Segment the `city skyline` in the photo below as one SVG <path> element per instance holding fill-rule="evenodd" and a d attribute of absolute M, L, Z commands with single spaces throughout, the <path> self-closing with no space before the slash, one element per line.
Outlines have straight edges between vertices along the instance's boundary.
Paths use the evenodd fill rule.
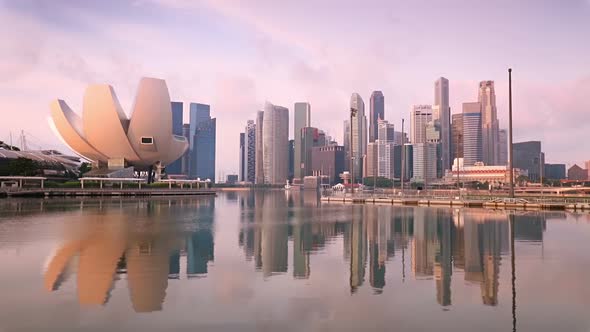
<path fill-rule="evenodd" d="M 4 1 L 0 3 L 0 17 L 15 29 L 1 33 L 7 42 L 0 51 L 6 61 L 0 66 L 3 108 L 15 111 L 15 116 L 7 117 L 0 131 L 0 140 L 9 141 L 9 131 L 14 135 L 21 130 L 34 133 L 30 142 L 68 152 L 43 121 L 30 122 L 32 118 L 46 118 L 49 101 L 59 95 L 70 101 L 73 109 L 81 109 L 81 92 L 88 83 L 108 83 L 118 90 L 122 107 L 128 111 L 140 76 L 162 77 L 169 83 L 172 100 L 193 101 L 209 104 L 218 121 L 219 132 L 239 133 L 247 119 L 253 119 L 266 99 L 288 106 L 299 100 L 308 101 L 314 107 L 314 125 L 341 141 L 342 123 L 348 111 L 348 96 L 355 91 L 368 101 L 372 90 L 381 90 L 385 96 L 385 117 L 398 128 L 410 105 L 418 103 L 432 104 L 432 82 L 441 75 L 449 79 L 451 114 L 460 113 L 462 103 L 475 100 L 474 87 L 482 80 L 495 80 L 499 127 L 507 129 L 507 67 L 514 67 L 514 142 L 541 140 L 550 163 L 582 164 L 585 159 L 574 142 L 583 141 L 590 124 L 586 94 L 590 86 L 588 59 L 576 55 L 588 53 L 588 45 L 578 42 L 590 29 L 583 18 L 590 12 L 590 3 L 584 0 L 541 6 L 532 1 L 504 2 L 477 17 L 500 23 L 481 40 L 468 28 L 482 5 L 476 2 L 462 2 L 462 7 L 420 3 L 403 5 L 378 1 L 368 4 L 311 7 L 312 2 L 284 3 L 284 9 L 273 3 L 257 2 L 250 8 L 236 8 L 228 2 L 199 2 L 159 1 L 80 3 L 53 1 L 49 17 L 47 5 L 26 1 Z M 413 17 L 419 13 L 425 19 L 445 14 L 454 22 L 440 27 L 441 31 L 463 41 L 455 50 L 437 41 L 422 28 L 410 28 Z M 220 173 L 237 173 L 238 140 L 234 139 L 217 146 L 216 179 Z M 342 25 L 354 15 L 374 18 L 369 25 L 352 29 Z M 378 30 L 383 36 L 363 41 L 351 49 L 346 36 L 365 36 Z M 305 29 L 300 29 L 296 22 L 311 9 L 317 10 Z M 448 53 L 446 57 L 438 57 L 423 48 L 426 42 Z M 293 10 L 283 24 L 275 24 L 278 10 Z M 508 40 L 503 36 L 509 31 L 525 39 L 526 43 Z M 149 34 L 156 43 L 139 40 L 135 36 Z M 394 46 L 380 42 L 384 37 L 395 40 Z M 198 47 L 185 43 L 192 38 L 200 41 Z M 274 72 L 284 73 L 284 79 L 277 81 Z M 18 35 L 34 36 L 25 41 Z M 231 55 L 241 50 L 239 59 Z M 328 16 L 328 22 L 317 19 Z M 527 12 L 525 19 L 518 13 Z M 185 105 L 185 124 L 188 116 Z M 491 41 L 496 47 L 487 47 Z"/>

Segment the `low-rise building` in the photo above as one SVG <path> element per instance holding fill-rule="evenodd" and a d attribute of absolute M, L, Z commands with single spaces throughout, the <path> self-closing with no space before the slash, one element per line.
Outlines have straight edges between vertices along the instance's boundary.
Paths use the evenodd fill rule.
<path fill-rule="evenodd" d="M 588 170 L 582 168 L 576 164 L 573 165 L 573 166 L 568 169 L 568 180 L 581 181 L 587 180 L 588 178 Z"/>
<path fill-rule="evenodd" d="M 502 165 L 498 166 L 486 166 L 479 162 L 472 166 L 464 166 L 462 158 L 456 159 L 451 170 L 446 172 L 445 177 L 445 182 L 454 182 L 459 181 L 464 183 L 469 182 L 486 182 L 501 185 L 510 182 L 510 170 L 509 166 Z M 515 182 L 520 176 L 527 176 L 528 172 L 524 170 L 514 168 L 513 173 Z M 460 167 L 456 167 L 458 163 Z"/>

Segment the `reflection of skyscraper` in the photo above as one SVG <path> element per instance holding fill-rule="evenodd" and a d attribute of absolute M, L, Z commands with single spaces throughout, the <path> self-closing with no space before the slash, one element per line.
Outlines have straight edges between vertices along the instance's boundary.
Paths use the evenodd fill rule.
<path fill-rule="evenodd" d="M 365 206 L 356 208 L 353 205 L 352 217 L 352 221 L 349 226 L 349 231 L 347 235 L 349 236 L 350 254 L 350 288 L 352 293 L 356 292 L 357 288 L 361 286 L 364 282 L 366 259 L 366 229 L 362 214 L 362 211 Z"/>
<path fill-rule="evenodd" d="M 264 206 L 265 207 L 262 213 L 263 218 L 261 221 L 261 247 L 262 267 L 263 275 L 267 277 L 277 273 L 282 273 L 287 272 L 288 264 L 288 226 L 286 222 L 287 216 L 284 207 L 286 198 L 282 195 L 276 195 L 272 193 L 268 193 L 265 197 Z"/>
<path fill-rule="evenodd" d="M 473 211 L 465 214 L 465 221 L 464 225 L 465 235 L 465 280 L 480 283 L 482 300 L 485 305 L 497 305 L 498 301 L 499 275 L 500 260 L 502 253 L 508 251 L 508 225 L 507 220 L 503 214 L 496 214 L 488 212 L 478 211 Z"/>
<path fill-rule="evenodd" d="M 208 262 L 213 261 L 214 255 L 214 242 L 212 233 L 210 229 L 200 229 L 189 235 L 187 239 L 187 273 L 189 277 L 204 275 L 208 273 Z"/>
<path fill-rule="evenodd" d="M 214 260 L 214 250 L 213 221 L 214 199 L 207 200 L 209 201 L 203 200 L 199 203 L 203 204 L 198 208 L 200 217 L 197 225 L 197 230 L 189 234 L 186 240 L 187 264 L 187 275 L 191 277 L 204 275 L 208 273 L 208 263 Z"/>
<path fill-rule="evenodd" d="M 412 269 L 416 277 L 421 277 L 432 276 L 434 273 L 434 263 L 436 252 L 436 248 L 438 248 L 437 232 L 435 219 L 433 215 L 433 210 L 425 208 L 416 208 L 414 211 L 414 238 L 412 244 Z"/>
<path fill-rule="evenodd" d="M 311 224 L 307 222 L 305 223 L 300 223 L 296 221 L 298 223 L 293 226 L 293 276 L 296 278 L 309 278 L 310 272 L 310 254 L 312 237 Z"/>
<path fill-rule="evenodd" d="M 451 233 L 452 229 L 452 223 L 451 216 L 446 213 L 446 210 L 439 210 L 437 219 L 438 229 L 437 235 L 440 246 L 435 259 L 435 267 L 434 265 L 437 296 L 437 302 L 443 306 L 451 305 L 451 291 L 452 257 L 451 253 L 452 249 L 452 237 Z"/>
<path fill-rule="evenodd" d="M 387 244 L 386 223 L 380 217 L 383 211 L 382 211 L 376 207 L 367 207 L 365 217 L 367 228 L 369 252 L 369 283 L 379 294 L 385 285 L 385 263 L 387 256 Z"/>

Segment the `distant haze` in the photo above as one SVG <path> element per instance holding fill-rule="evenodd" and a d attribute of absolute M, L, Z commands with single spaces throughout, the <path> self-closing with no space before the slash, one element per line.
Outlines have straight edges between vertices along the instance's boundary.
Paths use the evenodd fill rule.
<path fill-rule="evenodd" d="M 217 118 L 217 174 L 237 174 L 239 133 L 263 106 L 265 100 L 290 109 L 290 137 L 293 133 L 293 104 L 298 101 L 311 102 L 311 125 L 322 129 L 342 143 L 342 122 L 346 119 L 351 92 L 359 92 L 367 106 L 372 90 L 382 90 L 385 97 L 385 118 L 400 128 L 402 116 L 408 125 L 411 104 L 433 104 L 435 80 L 442 75 L 450 80 L 450 102 L 453 113 L 460 112 L 462 102 L 477 101 L 478 81 L 495 80 L 500 128 L 507 128 L 507 67 L 513 67 L 515 141 L 542 140 L 547 163 L 579 163 L 590 158 L 588 135 L 590 128 L 590 0 L 413 1 L 367 0 L 286 1 L 256 0 L 243 1 L 213 0 L 57 1 L 0 0 L 0 41 L 0 99 L 1 111 L 0 140 L 8 141 L 11 130 L 15 141 L 20 130 L 26 131 L 30 148 L 54 148 L 69 152 L 47 126 L 50 100 L 62 98 L 79 113 L 85 88 L 89 83 L 107 83 L 113 86 L 125 111 L 130 111 L 140 78 L 144 76 L 166 79 L 172 100 L 185 102 L 185 121 L 188 121 L 188 102 L 210 103 L 212 116 Z"/>

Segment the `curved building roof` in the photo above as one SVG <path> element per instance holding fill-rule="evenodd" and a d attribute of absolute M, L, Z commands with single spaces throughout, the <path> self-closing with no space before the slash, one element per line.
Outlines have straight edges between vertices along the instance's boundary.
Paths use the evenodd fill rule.
<path fill-rule="evenodd" d="M 105 84 L 92 85 L 87 88 L 84 97 L 82 117 L 78 116 L 63 100 L 54 100 L 51 105 L 51 117 L 54 126 L 59 135 L 69 147 L 84 158 L 94 161 L 108 162 L 109 159 L 125 159 L 129 164 L 139 168 L 146 168 L 159 162 L 164 166 L 169 164 L 182 156 L 189 147 L 186 138 L 173 135 L 172 130 L 172 114 L 169 93 L 164 80 L 153 78 L 141 78 L 132 115 L 129 120 L 123 110 L 112 87 Z"/>

